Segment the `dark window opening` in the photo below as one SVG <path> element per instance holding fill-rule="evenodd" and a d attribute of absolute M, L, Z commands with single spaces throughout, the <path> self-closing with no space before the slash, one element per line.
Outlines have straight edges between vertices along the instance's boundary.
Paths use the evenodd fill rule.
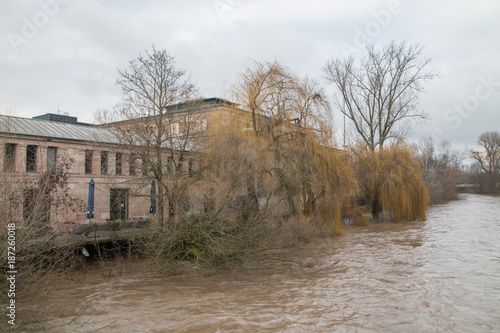
<path fill-rule="evenodd" d="M 23 197 L 23 220 L 26 222 L 46 222 L 50 220 L 50 199 L 49 194 L 39 189 L 32 189 L 25 189 Z"/>
<path fill-rule="evenodd" d="M 36 193 L 35 189 L 26 189 L 24 190 L 23 203 L 23 219 L 25 222 L 29 221 L 33 219 L 35 208 L 34 210 L 34 205 L 36 194 Z"/>
<path fill-rule="evenodd" d="M 193 161 L 191 160 L 189 160 L 188 165 L 188 173 L 189 177 L 193 177 L 194 175 L 193 165 Z"/>
<path fill-rule="evenodd" d="M 29 145 L 27 146 L 26 159 L 26 172 L 36 172 L 37 151 L 38 146 L 33 145 Z"/>
<path fill-rule="evenodd" d="M 7 172 L 15 172 L 15 168 L 16 152 L 17 144 L 8 143 L 5 145 L 4 160 L 4 171 Z"/>
<path fill-rule="evenodd" d="M 124 219 L 128 219 L 128 209 L 129 189 L 110 189 L 110 220 Z"/>
<path fill-rule="evenodd" d="M 142 175 L 144 176 L 148 176 L 149 172 L 149 170 L 147 162 L 145 159 L 142 159 Z"/>
<path fill-rule="evenodd" d="M 182 157 L 180 158 L 179 158 L 177 166 L 177 173 L 175 174 L 181 175 L 183 171 L 183 163 L 184 161 Z"/>
<path fill-rule="evenodd" d="M 203 203 L 204 207 L 204 212 L 207 213 L 213 213 L 211 212 L 215 211 L 215 203 L 214 192 L 213 188 L 209 188 L 211 189 L 208 192 L 208 194 L 204 194 L 204 199 Z"/>
<path fill-rule="evenodd" d="M 170 219 L 174 219 L 175 215 L 175 209 L 174 204 L 172 200 L 169 200 L 168 203 L 168 215 Z"/>
<path fill-rule="evenodd" d="M 122 175 L 122 153 L 116 153 L 115 173 L 117 175 Z"/>
<path fill-rule="evenodd" d="M 172 166 L 173 162 L 171 157 L 168 157 L 167 160 L 167 174 L 171 174 L 172 172 Z"/>
<path fill-rule="evenodd" d="M 136 175 L 136 161 L 137 159 L 135 155 L 130 155 L 129 162 L 129 175 L 134 176 Z"/>
<path fill-rule="evenodd" d="M 86 150 L 85 153 L 85 174 L 92 174 L 92 167 L 93 155 L 93 151 L 89 150 Z"/>
<path fill-rule="evenodd" d="M 106 175 L 108 172 L 108 152 L 106 151 L 102 151 L 101 154 L 101 174 Z"/>

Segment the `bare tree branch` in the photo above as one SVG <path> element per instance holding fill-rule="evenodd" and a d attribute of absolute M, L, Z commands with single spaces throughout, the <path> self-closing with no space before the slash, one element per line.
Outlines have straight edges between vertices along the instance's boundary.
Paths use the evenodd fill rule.
<path fill-rule="evenodd" d="M 422 83 L 436 77 L 436 73 L 427 69 L 430 60 L 422 57 L 422 47 L 418 45 L 408 45 L 404 42 L 400 43 L 393 42 L 383 49 L 379 50 L 372 45 L 367 45 L 367 57 L 356 64 L 355 59 L 351 57 L 344 61 L 338 60 L 330 60 L 323 69 L 329 82 L 334 84 L 338 93 L 336 101 L 337 105 L 341 111 L 351 122 L 356 131 L 364 142 L 373 150 L 378 146 L 383 147 L 386 140 L 391 139 L 401 140 L 408 136 L 414 122 L 426 118 L 426 114 L 418 109 L 418 93 L 422 91 Z"/>

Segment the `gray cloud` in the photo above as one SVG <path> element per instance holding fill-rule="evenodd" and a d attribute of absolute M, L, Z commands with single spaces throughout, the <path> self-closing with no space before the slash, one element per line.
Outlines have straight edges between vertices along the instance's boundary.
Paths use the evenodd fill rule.
<path fill-rule="evenodd" d="M 359 41 L 368 38 L 379 45 L 394 39 L 424 44 L 426 55 L 433 59 L 432 66 L 441 72 L 441 76 L 426 86 L 421 105 L 431 116 L 430 120 L 416 129 L 414 139 L 430 136 L 438 132 L 454 144 L 472 146 L 481 132 L 500 129 L 498 106 L 500 101 L 500 86 L 493 84 L 491 94 L 475 103 L 472 99 L 482 79 L 500 82 L 500 22 L 500 3 L 494 0 L 472 1 L 431 1 L 391 0 L 343 2 L 322 0 L 308 1 L 217 0 L 213 1 L 155 1 L 39 0 L 27 1 L 5 0 L 0 5 L 0 111 L 29 117 L 47 112 L 66 111 L 84 121 L 92 121 L 92 113 L 99 108 L 109 108 L 120 99 L 120 91 L 116 86 L 117 68 L 124 69 L 129 61 L 154 44 L 159 48 L 164 48 L 177 58 L 178 65 L 188 71 L 206 97 L 221 96 L 248 60 L 278 60 L 302 76 L 321 77 L 321 68 L 327 60 L 345 56 L 347 51 L 356 54 Z M 454 106 L 472 102 L 466 112 L 459 113 Z M 34 25 L 36 31 L 29 31 L 28 24 Z"/>

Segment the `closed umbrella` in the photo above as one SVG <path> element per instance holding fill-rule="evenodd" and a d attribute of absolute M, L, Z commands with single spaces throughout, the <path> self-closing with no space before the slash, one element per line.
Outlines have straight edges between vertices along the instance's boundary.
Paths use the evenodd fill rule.
<path fill-rule="evenodd" d="M 151 203 L 149 213 L 154 215 L 155 213 L 156 215 L 156 202 L 155 198 L 156 194 L 156 185 L 154 179 L 151 184 Z"/>
<path fill-rule="evenodd" d="M 95 184 L 93 179 L 91 179 L 89 183 L 88 200 L 88 207 L 87 218 L 90 219 L 94 218 L 94 204 L 95 188 Z"/>

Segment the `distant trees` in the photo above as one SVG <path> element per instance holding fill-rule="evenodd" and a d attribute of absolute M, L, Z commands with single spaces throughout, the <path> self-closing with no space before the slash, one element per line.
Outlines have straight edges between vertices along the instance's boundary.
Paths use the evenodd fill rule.
<path fill-rule="evenodd" d="M 463 154 L 450 148 L 450 144 L 446 141 L 436 144 L 432 138 L 427 138 L 420 143 L 416 148 L 424 176 L 424 180 L 428 184 L 430 191 L 432 204 L 444 203 L 453 200 L 457 199 L 457 185 L 461 183 L 465 182 L 465 174 L 462 169 Z"/>
<path fill-rule="evenodd" d="M 472 167 L 472 172 L 473 177 L 480 186 L 481 192 L 486 193 L 498 193 L 499 190 L 498 185 L 500 182 L 500 133 L 497 131 L 492 131 L 490 132 L 484 132 L 479 136 L 477 144 L 481 146 L 484 150 L 483 152 L 472 151 L 470 156 L 474 159 L 475 163 Z"/>
<path fill-rule="evenodd" d="M 422 90 L 422 84 L 434 78 L 437 74 L 427 68 L 430 60 L 422 57 L 423 48 L 419 45 L 409 45 L 404 42 L 399 43 L 393 42 L 384 48 L 378 49 L 371 45 L 367 46 L 367 57 L 357 62 L 352 56 L 345 60 L 330 60 L 323 69 L 326 75 L 327 80 L 334 85 L 337 91 L 336 104 L 338 108 L 350 121 L 355 131 L 368 147 L 373 151 L 377 147 L 383 147 L 387 140 L 403 140 L 408 136 L 414 122 L 426 118 L 426 114 L 418 109 L 419 94 Z"/>

